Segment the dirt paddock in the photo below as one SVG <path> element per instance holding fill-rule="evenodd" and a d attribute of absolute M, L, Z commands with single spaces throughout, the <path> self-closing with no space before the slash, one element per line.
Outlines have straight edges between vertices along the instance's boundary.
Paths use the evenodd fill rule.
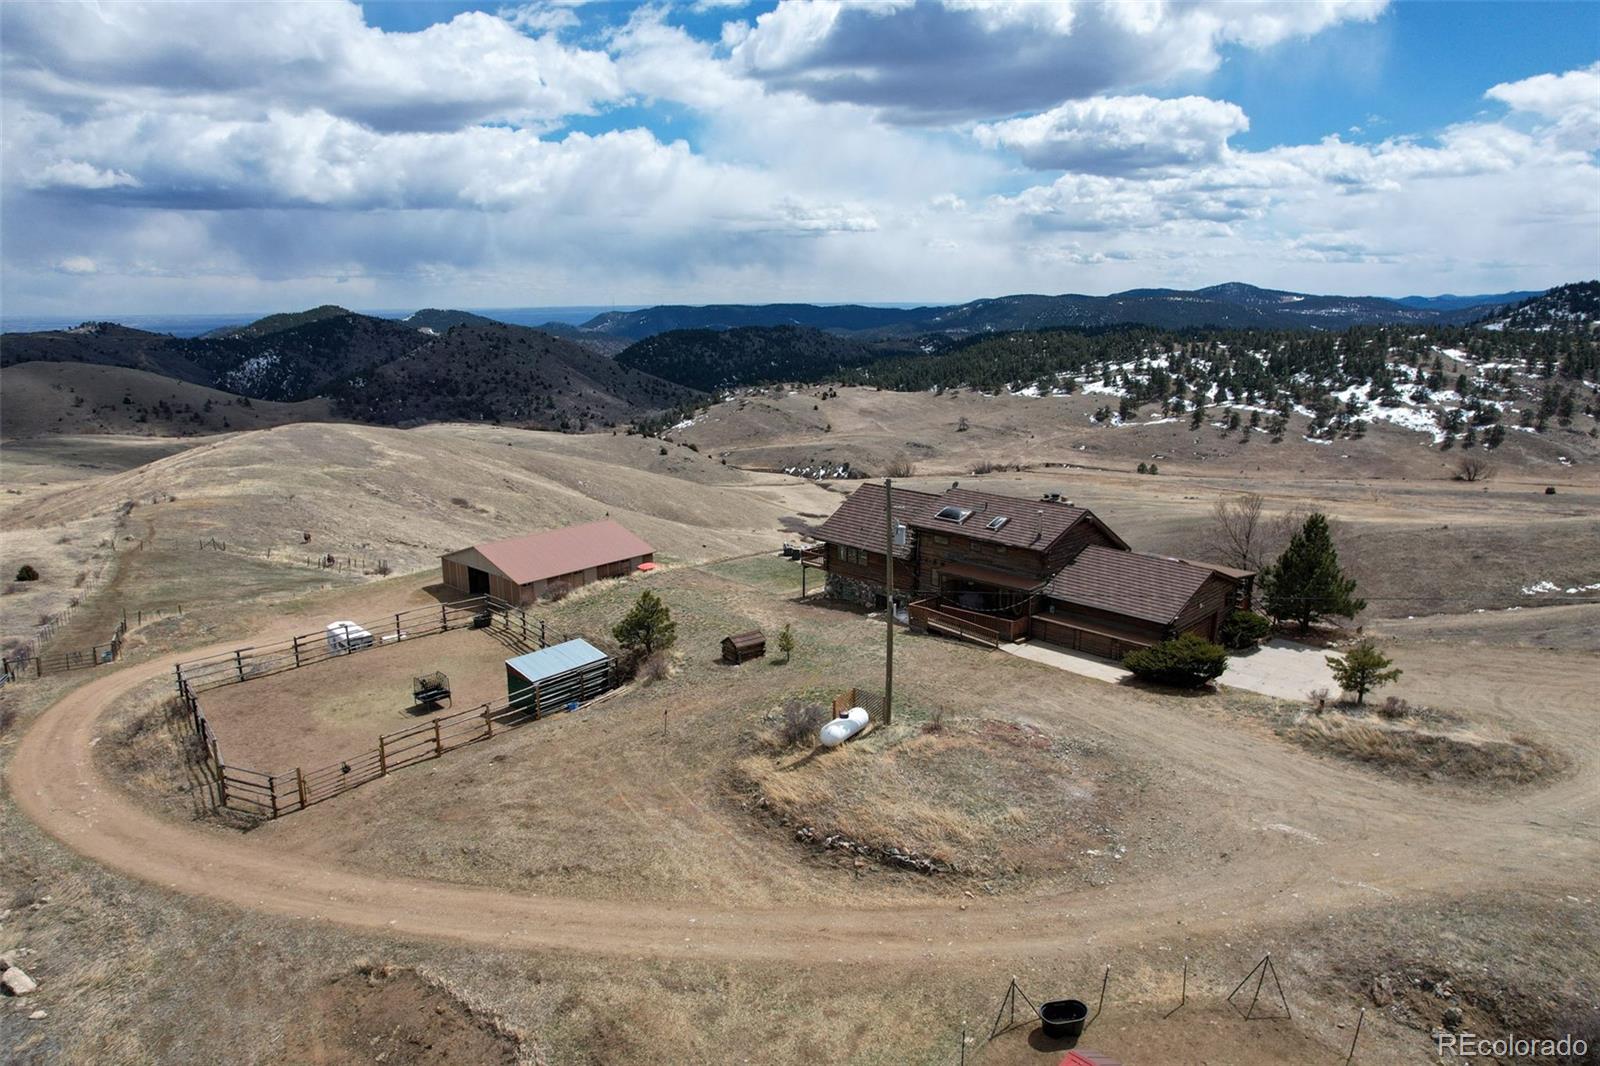
<path fill-rule="evenodd" d="M 506 697 L 504 660 L 521 653 L 502 637 L 487 630 L 462 629 L 385 645 L 286 672 L 205 691 L 200 696 L 201 707 L 217 735 L 228 762 L 267 772 L 319 767 L 374 747 L 378 737 L 439 715 Z M 415 707 L 412 703 L 413 677 L 442 670 L 450 680 L 453 700 L 443 708 Z"/>

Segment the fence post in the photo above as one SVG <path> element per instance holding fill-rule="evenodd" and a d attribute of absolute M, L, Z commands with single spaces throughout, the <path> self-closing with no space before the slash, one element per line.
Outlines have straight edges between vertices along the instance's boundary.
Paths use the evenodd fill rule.
<path fill-rule="evenodd" d="M 216 760 L 217 786 L 219 806 L 225 808 L 229 806 L 225 772 L 225 767 L 218 757 Z"/>
<path fill-rule="evenodd" d="M 492 738 L 493 734 L 493 729 L 490 705 L 486 703 L 482 712 L 486 728 L 486 738 Z"/>
<path fill-rule="evenodd" d="M 402 632 L 401 627 L 401 616 L 398 612 L 395 616 L 395 633 L 397 642 L 400 638 Z"/>
<path fill-rule="evenodd" d="M 35 670 L 36 678 L 42 677 L 42 655 L 37 655 L 34 659 Z"/>
<path fill-rule="evenodd" d="M 546 622 L 541 618 L 539 625 L 539 639 L 541 648 L 548 646 L 546 638 Z"/>
<path fill-rule="evenodd" d="M 385 739 L 380 735 L 378 742 L 380 773 L 381 776 L 386 776 L 387 772 L 387 765 Z"/>
<path fill-rule="evenodd" d="M 441 605 L 441 632 L 448 631 L 448 623 L 447 608 L 445 605 Z"/>
<path fill-rule="evenodd" d="M 242 663 L 242 649 L 235 650 L 236 667 L 239 679 L 242 683 L 244 679 L 244 669 Z"/>
<path fill-rule="evenodd" d="M 295 667 L 299 668 L 301 664 L 300 648 L 299 643 L 300 639 L 298 635 L 292 638 L 292 645 Z"/>
<path fill-rule="evenodd" d="M 300 807 L 303 809 L 308 806 L 307 791 L 307 787 L 304 775 L 302 769 L 297 766 L 296 768 L 297 788 L 299 797 Z"/>
<path fill-rule="evenodd" d="M 435 718 L 433 722 L 435 737 L 436 757 L 443 755 L 441 722 L 439 718 Z"/>
<path fill-rule="evenodd" d="M 271 804 L 271 815 L 273 819 L 277 818 L 279 814 L 278 802 L 276 794 L 275 779 L 275 775 L 268 775 L 269 797 Z"/>
<path fill-rule="evenodd" d="M 539 714 L 541 700 L 540 695 L 540 684 L 536 682 L 533 688 L 532 713 L 532 717 L 536 720 Z"/>

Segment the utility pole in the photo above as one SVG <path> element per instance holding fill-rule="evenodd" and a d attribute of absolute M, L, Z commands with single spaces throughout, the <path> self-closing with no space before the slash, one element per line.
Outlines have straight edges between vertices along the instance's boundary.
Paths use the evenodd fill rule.
<path fill-rule="evenodd" d="M 884 725 L 892 724 L 894 606 L 893 608 L 895 524 L 893 516 L 891 479 L 885 477 L 886 537 L 885 545 L 886 653 L 884 692 Z"/>

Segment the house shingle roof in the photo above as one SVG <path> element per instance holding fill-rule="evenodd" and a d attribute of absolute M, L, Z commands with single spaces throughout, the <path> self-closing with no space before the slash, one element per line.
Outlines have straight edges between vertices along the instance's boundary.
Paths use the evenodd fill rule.
<path fill-rule="evenodd" d="M 817 538 L 831 544 L 839 544 L 881 554 L 886 540 L 886 524 L 884 512 L 884 489 L 881 484 L 868 482 L 858 487 L 816 531 Z M 942 497 L 930 493 L 895 487 L 892 492 L 892 504 L 895 520 L 908 526 L 907 544 L 894 548 L 894 557 L 902 559 L 909 558 L 914 542 L 913 531 L 923 517 L 929 517 L 942 506 Z"/>
<path fill-rule="evenodd" d="M 1169 558 L 1093 545 L 1084 549 L 1073 562 L 1052 578 L 1043 591 L 1046 596 L 1067 603 L 1164 624 L 1172 623 L 1212 574 L 1212 569 Z"/>
<path fill-rule="evenodd" d="M 1088 510 L 1059 502 L 1020 498 L 971 489 L 951 488 L 938 497 L 939 505 L 912 525 L 936 531 L 953 531 L 974 540 L 1043 551 L 1079 522 L 1091 514 Z M 954 506 L 972 510 L 972 515 L 959 524 L 934 517 L 943 506 Z M 1000 516 L 1008 520 L 998 529 L 988 529 L 989 522 Z"/>

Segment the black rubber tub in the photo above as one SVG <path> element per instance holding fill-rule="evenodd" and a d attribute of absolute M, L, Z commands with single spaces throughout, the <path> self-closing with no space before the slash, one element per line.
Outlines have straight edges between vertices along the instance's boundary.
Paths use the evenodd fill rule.
<path fill-rule="evenodd" d="M 1039 1009 L 1043 1034 L 1048 1038 L 1061 1040 L 1078 1038 L 1082 1034 L 1087 1017 L 1087 1007 L 1083 1002 L 1073 999 L 1065 999 L 1046 1002 Z"/>

